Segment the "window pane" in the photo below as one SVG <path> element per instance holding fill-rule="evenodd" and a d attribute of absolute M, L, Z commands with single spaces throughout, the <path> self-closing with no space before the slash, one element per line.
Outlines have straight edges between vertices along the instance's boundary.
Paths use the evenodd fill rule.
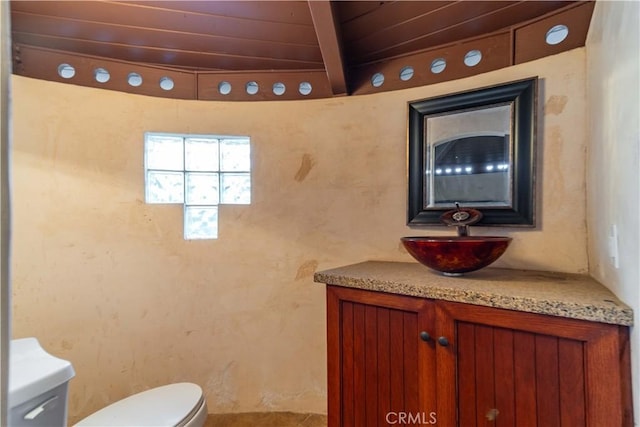
<path fill-rule="evenodd" d="M 186 170 L 195 171 L 216 171 L 219 169 L 218 160 L 218 143 L 217 139 L 207 139 L 187 138 L 185 141 L 185 153 L 186 157 L 185 162 Z"/>
<path fill-rule="evenodd" d="M 196 204 L 217 205 L 219 202 L 219 178 L 217 173 L 201 173 L 191 172 L 186 174 L 187 185 L 186 186 L 186 204 Z"/>
<path fill-rule="evenodd" d="M 182 172 L 171 172 L 147 171 L 146 194 L 146 203 L 183 203 L 184 199 L 184 176 Z"/>
<path fill-rule="evenodd" d="M 157 135 L 151 135 L 147 134 L 145 141 L 145 149 L 146 169 L 178 170 L 183 171 L 183 140 L 181 137 Z"/>
<path fill-rule="evenodd" d="M 218 237 L 218 229 L 217 225 L 218 219 L 218 210 L 217 206 L 197 207 L 189 206 L 185 206 L 184 215 L 184 235 L 185 239 L 214 239 Z"/>
<path fill-rule="evenodd" d="M 221 184 L 222 188 L 221 195 L 221 204 L 250 204 L 251 200 L 251 179 L 249 173 L 223 173 L 221 176 Z"/>
<path fill-rule="evenodd" d="M 244 138 L 242 139 L 227 139 L 221 140 L 220 148 L 221 166 L 220 170 L 227 171 L 251 171 L 250 160 L 250 146 L 249 139 Z"/>

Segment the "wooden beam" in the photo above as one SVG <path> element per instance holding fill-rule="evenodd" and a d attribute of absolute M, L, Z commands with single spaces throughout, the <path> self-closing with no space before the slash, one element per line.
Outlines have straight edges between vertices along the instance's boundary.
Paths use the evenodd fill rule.
<path fill-rule="evenodd" d="M 339 30 L 339 25 L 336 20 L 332 5 L 329 0 L 308 0 L 308 3 L 324 63 L 325 69 L 332 91 L 334 95 L 344 95 L 348 94 L 345 65 L 343 59 Z"/>

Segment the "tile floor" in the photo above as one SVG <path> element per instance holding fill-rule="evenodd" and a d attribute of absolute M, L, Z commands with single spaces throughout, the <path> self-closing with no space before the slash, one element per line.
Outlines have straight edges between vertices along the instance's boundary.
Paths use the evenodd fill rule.
<path fill-rule="evenodd" d="M 287 412 L 259 412 L 255 413 L 229 414 L 209 414 L 204 427 L 327 427 L 327 416 L 318 414 L 303 414 Z"/>

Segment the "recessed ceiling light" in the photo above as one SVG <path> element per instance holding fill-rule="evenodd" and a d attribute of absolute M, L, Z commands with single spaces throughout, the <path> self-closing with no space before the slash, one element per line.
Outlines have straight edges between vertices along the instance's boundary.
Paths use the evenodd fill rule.
<path fill-rule="evenodd" d="M 272 89 L 274 94 L 278 96 L 280 96 L 284 94 L 286 90 L 286 88 L 285 84 L 281 82 L 278 82 L 274 84 Z"/>
<path fill-rule="evenodd" d="M 159 83 L 161 88 L 164 90 L 169 91 L 173 89 L 174 87 L 174 82 L 170 77 L 166 77 L 166 76 L 161 78 Z"/>
<path fill-rule="evenodd" d="M 301 82 L 298 89 L 300 94 L 304 96 L 309 95 L 312 91 L 312 87 L 311 83 L 307 82 Z"/>
<path fill-rule="evenodd" d="M 142 77 L 140 74 L 131 72 L 128 76 L 127 81 L 130 86 L 137 87 L 141 85 L 143 81 Z"/>
<path fill-rule="evenodd" d="M 58 73 L 60 77 L 67 79 L 69 79 L 75 76 L 75 68 L 69 64 L 63 63 L 58 66 Z"/>
<path fill-rule="evenodd" d="M 110 79 L 110 74 L 107 69 L 101 68 L 96 68 L 94 71 L 94 77 L 97 82 L 101 83 L 105 83 L 109 81 Z"/>
<path fill-rule="evenodd" d="M 561 25 L 556 25 L 547 31 L 545 38 L 546 43 L 550 45 L 555 45 L 560 43 L 565 40 L 568 35 L 569 31 L 567 25 L 559 24 Z"/>
<path fill-rule="evenodd" d="M 400 71 L 400 78 L 402 81 L 406 81 L 410 80 L 413 76 L 414 75 L 414 71 L 413 67 L 409 66 L 404 66 Z"/>
<path fill-rule="evenodd" d="M 464 62 L 466 66 L 472 67 L 476 65 L 481 61 L 482 57 L 482 53 L 478 50 L 472 50 L 468 52 L 467 52 L 464 58 Z"/>
<path fill-rule="evenodd" d="M 376 73 L 372 76 L 371 81 L 372 86 L 377 87 L 379 87 L 383 85 L 385 79 L 383 74 L 378 72 L 379 73 Z"/>
<path fill-rule="evenodd" d="M 259 86 L 257 82 L 253 81 L 249 81 L 251 82 L 246 83 L 245 89 L 246 89 L 247 94 L 251 95 L 255 95 L 259 90 Z"/>
<path fill-rule="evenodd" d="M 438 58 L 434 60 L 433 60 L 431 64 L 430 69 L 432 73 L 437 74 L 441 73 L 446 67 L 446 60 L 443 58 Z"/>
<path fill-rule="evenodd" d="M 232 88 L 231 84 L 229 82 L 223 81 L 219 83 L 218 88 L 219 93 L 223 95 L 227 95 L 231 92 Z"/>

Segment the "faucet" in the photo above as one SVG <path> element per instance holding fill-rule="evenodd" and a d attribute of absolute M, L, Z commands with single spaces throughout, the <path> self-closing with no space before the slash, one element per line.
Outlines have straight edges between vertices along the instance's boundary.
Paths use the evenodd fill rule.
<path fill-rule="evenodd" d="M 478 210 L 470 208 L 461 208 L 458 202 L 455 203 L 456 208 L 452 210 L 447 211 L 440 216 L 440 221 L 449 226 L 453 226 L 457 227 L 457 236 L 469 236 L 469 226 L 476 223 L 482 219 L 482 213 Z"/>

